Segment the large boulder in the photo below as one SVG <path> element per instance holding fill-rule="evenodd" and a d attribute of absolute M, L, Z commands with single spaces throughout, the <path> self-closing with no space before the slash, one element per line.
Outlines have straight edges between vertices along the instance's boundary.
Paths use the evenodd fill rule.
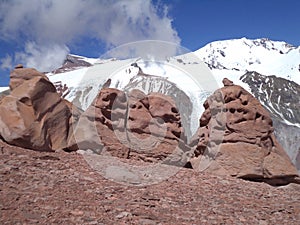
<path fill-rule="evenodd" d="M 127 126 L 126 127 L 128 135 L 130 147 L 130 158 L 138 158 L 147 161 L 154 162 L 162 160 L 172 163 L 171 161 L 178 162 L 181 160 L 182 154 L 181 150 L 187 151 L 183 148 L 186 141 L 184 130 L 181 123 L 181 117 L 179 113 L 174 100 L 169 96 L 158 93 L 151 93 L 147 95 L 140 91 L 136 90 L 132 90 L 128 95 L 129 102 Z"/>
<path fill-rule="evenodd" d="M 234 84 L 227 79 L 223 79 L 224 87 L 214 92 L 204 103 L 205 110 L 200 119 L 200 126 L 197 132 L 194 136 L 190 144 L 194 151 L 194 158 L 191 159 L 191 164 L 194 169 L 219 174 L 229 175 L 251 180 L 267 180 L 271 182 L 288 182 L 293 178 L 298 176 L 297 170 L 293 165 L 284 150 L 274 136 L 274 130 L 270 116 L 267 110 L 263 108 L 259 101 L 243 88 Z"/>
<path fill-rule="evenodd" d="M 186 140 L 181 123 L 181 119 L 173 99 L 162 94 L 154 93 L 147 95 L 138 90 L 133 90 L 128 93 L 112 88 L 104 88 L 86 111 L 81 117 L 75 131 L 75 141 L 79 149 L 91 149 L 95 151 L 105 152 L 116 157 L 152 162 L 180 163 L 183 159 L 183 154 L 186 149 L 184 149 Z"/>
<path fill-rule="evenodd" d="M 10 83 L 11 93 L 0 101 L 0 135 L 7 143 L 26 148 L 43 151 L 50 151 L 64 149 L 68 147 L 68 140 L 72 133 L 72 124 L 76 122 L 72 116 L 72 110 L 76 115 L 81 113 L 74 109 L 70 103 L 60 97 L 53 85 L 44 74 L 40 73 L 34 69 L 27 69 L 20 66 L 11 72 L 11 81 Z"/>
<path fill-rule="evenodd" d="M 106 88 L 101 90 L 90 106 L 87 109 L 81 116 L 75 129 L 74 138 L 70 140 L 69 146 L 71 146 L 69 150 L 75 150 L 79 149 L 84 150 L 90 149 L 98 153 L 102 151 L 105 146 L 106 152 L 116 157 L 123 158 L 127 158 L 129 153 L 125 130 L 125 121 L 127 109 L 127 99 L 125 93 L 119 90 L 110 88 Z"/>

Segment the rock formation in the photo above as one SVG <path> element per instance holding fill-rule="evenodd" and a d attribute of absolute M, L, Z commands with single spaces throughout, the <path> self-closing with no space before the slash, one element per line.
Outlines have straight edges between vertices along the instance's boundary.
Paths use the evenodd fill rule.
<path fill-rule="evenodd" d="M 183 152 L 180 148 L 184 149 L 186 140 L 183 129 L 181 125 L 180 116 L 176 107 L 174 100 L 170 97 L 157 93 L 152 93 L 147 95 L 138 90 L 132 90 L 126 96 L 126 93 L 117 89 L 111 88 L 103 88 L 92 104 L 81 117 L 75 132 L 75 139 L 80 149 L 104 150 L 113 156 L 124 158 L 130 158 L 149 162 L 168 161 L 170 164 L 172 160 L 181 161 Z"/>
<path fill-rule="evenodd" d="M 139 73 L 131 78 L 127 85 L 122 89 L 129 93 L 131 90 L 138 89 L 142 91 L 147 94 L 154 93 L 160 93 L 166 96 L 170 96 L 175 102 L 177 108 L 181 115 L 181 121 L 182 125 L 185 129 L 185 133 L 188 138 L 191 138 L 192 134 L 190 130 L 191 130 L 191 123 L 194 123 L 191 119 L 192 109 L 193 109 L 193 105 L 192 101 L 189 96 L 174 83 L 167 79 L 167 78 L 154 75 L 146 74 L 141 69 L 136 63 L 131 64 L 139 69 Z M 117 85 L 116 88 L 120 89 Z"/>
<path fill-rule="evenodd" d="M 77 115 L 81 113 L 76 110 L 72 110 L 72 104 L 61 98 L 57 92 L 54 86 L 45 75 L 33 69 L 23 68 L 20 64 L 11 72 L 10 83 L 10 94 L 4 97 L 0 102 L 0 137 L 10 144 L 31 149 L 43 151 L 52 151 L 67 148 L 68 139 L 72 133 L 72 124 L 75 123 L 72 116 L 72 111 Z"/>
<path fill-rule="evenodd" d="M 101 90 L 90 106 L 81 116 L 75 129 L 74 138 L 70 140 L 70 150 L 85 149 L 83 150 L 90 149 L 97 152 L 102 151 L 104 146 L 106 151 L 113 156 L 121 158 L 128 158 L 129 151 L 125 131 L 125 120 L 127 108 L 127 99 L 125 93 L 116 89 L 106 88 Z"/>
<path fill-rule="evenodd" d="M 287 153 L 294 164 L 297 168 L 297 162 L 296 158 L 299 153 L 300 145 L 300 126 L 299 128 L 300 120 L 300 85 L 292 81 L 280 77 L 272 76 L 265 76 L 253 71 L 249 71 L 239 78 L 240 80 L 248 85 L 251 92 L 264 106 L 270 113 L 273 123 L 275 137 Z"/>
<path fill-rule="evenodd" d="M 130 157 L 137 157 L 147 161 L 151 161 L 164 160 L 172 154 L 174 153 L 173 158 L 176 154 L 180 154 L 179 146 L 184 147 L 186 140 L 181 122 L 181 117 L 174 101 L 171 97 L 158 93 L 151 93 L 147 95 L 140 91 L 136 90 L 132 90 L 128 95 L 128 100 L 129 106 L 128 110 L 127 131 L 131 150 Z"/>
<path fill-rule="evenodd" d="M 195 157 L 191 159 L 191 164 L 194 169 L 201 171 L 203 170 L 218 174 L 225 174 L 251 180 L 268 180 L 275 183 L 285 182 L 297 176 L 297 171 L 291 162 L 284 150 L 277 141 L 274 135 L 272 121 L 267 110 L 263 108 L 259 101 L 241 87 L 233 84 L 227 78 L 223 81 L 224 87 L 214 92 L 204 103 L 205 110 L 200 119 L 200 127 L 191 142 Z"/>

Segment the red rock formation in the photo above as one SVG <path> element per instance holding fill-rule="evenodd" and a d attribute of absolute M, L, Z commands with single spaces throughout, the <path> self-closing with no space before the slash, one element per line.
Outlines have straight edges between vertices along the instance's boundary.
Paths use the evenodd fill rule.
<path fill-rule="evenodd" d="M 105 145 L 105 150 L 114 157 L 127 158 L 129 153 L 125 130 L 125 122 L 127 107 L 127 99 L 125 93 L 116 89 L 106 88 L 102 89 L 89 108 L 84 112 L 80 118 L 75 130 L 74 139 L 71 140 L 69 145 L 72 146 L 71 150 L 82 149 L 90 149 L 94 151 L 101 151 Z"/>
<path fill-rule="evenodd" d="M 61 98 L 56 91 L 54 86 L 44 74 L 40 73 L 34 69 L 27 69 L 19 66 L 19 67 L 11 72 L 11 79 L 10 83 L 11 93 L 0 101 L 0 135 L 7 143 L 27 148 L 43 151 L 49 151 L 67 148 L 68 139 L 72 132 L 71 124 L 74 123 L 72 116 L 72 104 Z"/>
<path fill-rule="evenodd" d="M 206 100 L 204 104 L 205 110 L 200 119 L 200 126 L 196 134 L 191 141 L 191 146 L 193 147 L 195 156 L 191 161 L 192 167 L 197 170 L 204 170 L 219 174 L 224 174 L 249 179 L 288 179 L 297 176 L 297 172 L 284 150 L 277 141 L 274 136 L 273 131 L 272 121 L 268 112 L 262 106 L 258 100 L 240 86 L 234 85 L 227 79 L 223 81 L 224 87 L 218 90 Z"/>
<path fill-rule="evenodd" d="M 181 118 L 175 103 L 171 97 L 158 93 L 152 93 L 145 95 L 142 91 L 134 90 L 129 93 L 129 102 L 127 128 L 128 136 L 131 150 L 130 157 L 135 158 L 140 158 L 146 161 L 157 161 L 164 160 L 174 153 L 180 155 L 179 145 L 181 145 L 185 142 L 184 137 L 184 131 L 181 122 Z"/>
<path fill-rule="evenodd" d="M 179 114 L 173 99 L 167 96 L 156 93 L 152 93 L 146 96 L 143 92 L 136 90 L 131 91 L 126 97 L 125 92 L 115 89 L 109 88 L 105 88 L 100 91 L 98 96 L 87 110 L 81 117 L 75 132 L 75 136 L 79 149 L 87 149 L 100 150 L 104 147 L 107 152 L 113 156 L 124 158 L 129 158 L 152 162 L 165 161 L 171 162 L 171 160 L 180 161 L 182 152 L 178 146 L 184 146 L 185 142 L 182 128 Z M 176 160 L 173 156 L 169 159 L 172 154 L 177 156 Z"/>
<path fill-rule="evenodd" d="M 49 81 L 46 75 L 43 74 L 32 68 L 23 68 L 23 65 L 19 64 L 16 67 L 15 65 L 15 70 L 11 71 L 10 76 L 10 82 L 9 86 L 11 91 L 12 91 L 17 87 L 25 82 L 25 81 L 30 80 L 35 77 L 43 77 L 44 79 Z"/>

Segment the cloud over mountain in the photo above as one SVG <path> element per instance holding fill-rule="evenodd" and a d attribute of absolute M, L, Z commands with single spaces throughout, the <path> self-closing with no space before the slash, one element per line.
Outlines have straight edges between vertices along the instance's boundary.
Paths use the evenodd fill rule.
<path fill-rule="evenodd" d="M 115 1 L 111 0 L 103 1 L 96 1 L 74 0 L 70 1 L 54 0 L 41 1 L 37 0 L 13 0 L 0 2 L 0 38 L 7 41 L 24 42 L 23 52 L 17 53 L 13 56 L 15 60 L 20 60 L 27 66 L 34 66 L 39 69 L 46 70 L 58 66 L 62 61 L 69 50 L 68 46 L 73 45 L 86 38 L 96 40 L 105 44 L 108 49 L 125 43 L 148 39 L 161 40 L 179 44 L 180 40 L 176 31 L 172 26 L 172 20 L 168 15 L 168 9 L 166 5 L 159 4 L 155 5 L 151 0 L 141 0 Z M 46 60 L 51 59 L 56 55 L 58 56 L 56 60 Z M 45 60 L 40 60 L 42 56 Z"/>

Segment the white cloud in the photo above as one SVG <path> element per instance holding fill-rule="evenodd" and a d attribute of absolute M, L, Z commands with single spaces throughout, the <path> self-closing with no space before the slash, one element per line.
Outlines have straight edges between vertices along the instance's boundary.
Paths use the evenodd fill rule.
<path fill-rule="evenodd" d="M 48 43 L 54 43 L 55 46 L 68 46 L 85 37 L 94 38 L 105 43 L 108 47 L 112 47 L 131 42 L 142 40 L 161 40 L 178 44 L 181 42 L 176 31 L 172 26 L 172 19 L 167 16 L 167 7 L 163 5 L 154 5 L 151 0 L 124 0 L 120 1 L 110 0 L 105 1 L 67 0 L 47 0 L 43 1 L 37 0 L 11 0 L 9 1 L 1 1 L 0 6 L 0 39 L 19 41 L 21 38 L 24 42 L 36 43 L 34 48 L 27 43 L 24 54 L 19 54 L 19 58 L 26 60 L 26 54 L 32 55 L 28 60 L 27 65 L 38 65 L 41 59 L 33 57 L 48 54 L 45 58 L 51 57 L 59 50 L 56 48 L 51 48 Z M 53 49 L 53 53 L 49 52 Z M 59 53 L 63 52 L 64 48 Z M 56 59 L 53 63 L 58 61 Z"/>
<path fill-rule="evenodd" d="M 68 46 L 56 44 L 38 45 L 34 42 L 28 42 L 25 44 L 25 48 L 24 52 L 17 52 L 15 55 L 15 60 L 19 62 L 24 63 L 25 67 L 32 67 L 38 69 L 39 71 L 46 72 L 51 71 L 57 68 L 57 66 L 61 65 L 69 51 Z"/>
<path fill-rule="evenodd" d="M 10 70 L 10 69 L 14 68 L 13 67 L 12 63 L 13 64 L 12 60 L 13 62 L 12 56 L 8 55 L 5 56 L 7 57 L 2 58 L 0 61 L 0 68 L 5 70 L 6 69 Z"/>

